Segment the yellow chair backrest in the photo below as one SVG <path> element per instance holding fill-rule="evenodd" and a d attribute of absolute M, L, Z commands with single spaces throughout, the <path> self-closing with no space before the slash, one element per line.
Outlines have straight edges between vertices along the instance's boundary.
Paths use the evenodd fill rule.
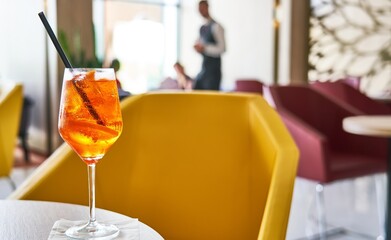
<path fill-rule="evenodd" d="M 13 166 L 14 160 L 14 153 L 16 145 L 21 115 L 22 110 L 23 98 L 23 90 L 22 85 L 18 84 L 14 84 L 10 85 L 6 85 L 1 87 L 0 99 L 0 177 L 9 176 Z"/>
<path fill-rule="evenodd" d="M 104 158 L 97 166 L 97 206 L 138 218 L 159 232 L 167 240 L 245 239 L 260 239 L 281 240 L 285 238 L 298 157 L 298 150 L 280 118 L 261 96 L 242 94 L 204 93 L 194 92 L 192 93 L 154 93 L 131 97 L 122 103 L 124 126 L 122 135 Z M 26 199 L 68 202 L 87 205 L 87 170 L 83 162 L 64 144 L 10 198 L 17 199 Z"/>

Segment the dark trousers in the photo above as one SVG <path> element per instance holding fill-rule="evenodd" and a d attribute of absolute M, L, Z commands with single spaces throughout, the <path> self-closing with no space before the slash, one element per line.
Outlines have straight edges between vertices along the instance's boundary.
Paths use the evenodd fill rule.
<path fill-rule="evenodd" d="M 212 57 L 204 56 L 202 66 L 201 72 L 197 75 L 194 89 L 201 90 L 220 90 L 220 84 L 222 75 L 221 72 L 221 58 L 216 58 Z"/>

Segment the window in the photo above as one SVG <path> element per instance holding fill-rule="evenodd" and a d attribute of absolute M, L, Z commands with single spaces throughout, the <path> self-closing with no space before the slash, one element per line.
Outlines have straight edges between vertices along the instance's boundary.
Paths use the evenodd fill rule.
<path fill-rule="evenodd" d="M 94 12 L 94 21 L 96 40 L 96 51 L 98 57 L 107 60 L 106 65 L 109 65 L 110 61 L 115 58 L 119 60 L 121 64 L 120 70 L 117 72 L 117 76 L 121 83 L 124 90 L 130 91 L 132 94 L 145 92 L 149 90 L 156 89 L 164 78 L 172 72 L 172 67 L 177 58 L 178 39 L 177 34 L 178 10 L 178 5 L 177 1 L 134 1 L 94 0 L 93 4 Z"/>

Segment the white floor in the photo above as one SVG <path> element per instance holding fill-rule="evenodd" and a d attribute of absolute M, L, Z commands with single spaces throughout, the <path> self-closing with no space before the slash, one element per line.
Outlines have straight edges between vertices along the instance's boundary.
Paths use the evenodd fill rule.
<path fill-rule="evenodd" d="M 384 214 L 386 183 L 386 178 L 385 174 L 379 174 L 375 176 L 363 177 L 352 180 L 341 181 L 331 184 L 325 186 L 324 191 L 326 214 L 326 219 L 329 229 L 336 229 L 336 227 L 341 227 L 348 230 L 348 234 L 340 235 L 326 239 L 375 239 L 381 235 L 383 223 L 378 223 L 384 220 Z M 315 183 L 304 179 L 298 178 L 296 181 L 291 210 L 291 213 L 288 228 L 287 239 L 291 240 L 296 239 L 306 239 L 305 236 L 312 236 L 318 233 L 317 216 L 315 201 Z M 378 199 L 380 199 L 379 210 L 378 208 Z M 376 192 L 376 186 L 381 190 Z M 379 218 L 379 211 L 381 212 L 381 218 Z M 381 194 L 377 199 L 377 193 Z"/>
<path fill-rule="evenodd" d="M 325 187 L 326 218 L 329 228 L 342 227 L 349 230 L 348 234 L 340 235 L 327 239 L 349 240 L 374 239 L 381 234 L 381 225 L 379 219 L 376 189 L 375 179 L 379 179 L 381 191 L 384 194 L 386 187 L 386 179 L 384 174 L 374 176 L 359 178 L 352 180 L 336 182 Z M 315 183 L 299 178 L 296 180 L 287 235 L 287 240 L 305 240 L 307 235 L 313 235 L 317 233 L 315 195 Z M 20 185 L 23 181 L 35 168 L 19 168 L 14 170 L 11 177 L 17 185 Z M 13 191 L 7 179 L 1 177 L 0 182 L 0 199 L 4 199 Z M 383 207 L 385 195 L 379 197 L 382 202 L 381 207 Z M 384 215 L 384 207 L 380 210 Z"/>
<path fill-rule="evenodd" d="M 18 186 L 36 169 L 33 167 L 20 167 L 22 168 L 17 168 L 12 171 L 11 176 L 12 181 Z M 7 178 L 0 178 L 0 199 L 5 199 L 13 190 L 11 186 L 12 186 Z"/>

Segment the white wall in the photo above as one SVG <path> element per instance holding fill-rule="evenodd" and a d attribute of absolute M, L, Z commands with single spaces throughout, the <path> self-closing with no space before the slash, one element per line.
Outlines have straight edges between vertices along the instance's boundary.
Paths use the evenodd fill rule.
<path fill-rule="evenodd" d="M 278 83 L 282 85 L 289 85 L 291 78 L 291 61 L 290 63 L 291 57 L 291 22 L 290 20 L 292 16 L 291 12 L 291 8 L 294 7 L 292 0 L 282 0 L 279 11 L 279 16 L 276 16 L 280 24 L 279 27 L 279 32 L 280 36 L 279 43 L 279 65 L 278 74 L 279 76 Z M 296 26 L 299 27 L 301 26 Z"/>
<path fill-rule="evenodd" d="M 31 146 L 45 151 L 46 132 L 45 107 L 45 47 L 44 43 L 45 33 L 41 22 L 37 14 L 43 10 L 44 5 L 43 1 L 33 0 L 0 0 L 0 67 L 1 81 L 13 81 L 23 83 L 25 95 L 32 97 L 35 102 L 32 119 L 32 127 L 30 130 L 30 140 L 34 140 L 35 146 Z"/>
<path fill-rule="evenodd" d="M 209 9 L 212 17 L 217 21 L 222 24 L 225 29 L 225 34 L 227 45 L 227 51 L 223 57 L 223 77 L 222 88 L 228 90 L 234 88 L 234 83 L 237 78 L 248 77 L 255 77 L 266 83 L 273 83 L 273 70 L 272 66 L 273 62 L 273 0 L 248 0 L 238 1 L 216 0 L 209 0 Z M 198 12 L 198 0 L 182 0 L 182 12 L 180 16 L 180 42 L 181 42 L 179 59 L 184 65 L 190 76 L 195 76 L 201 68 L 201 57 L 193 49 L 193 45 L 198 35 L 199 28 L 203 21 Z"/>

